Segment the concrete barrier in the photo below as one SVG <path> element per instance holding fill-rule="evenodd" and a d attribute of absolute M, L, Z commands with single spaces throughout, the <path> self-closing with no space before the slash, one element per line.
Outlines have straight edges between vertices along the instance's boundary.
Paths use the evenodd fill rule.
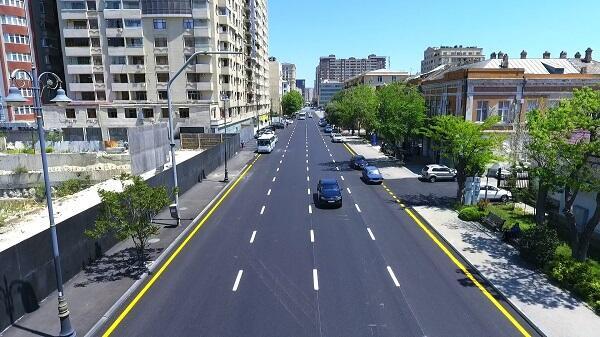
<path fill-rule="evenodd" d="M 35 311 L 39 306 L 39 302 L 56 289 L 49 230 L 44 231 L 5 250 L 0 253 L 0 332 L 24 314 Z M 98 240 L 91 239 L 84 234 L 86 229 L 92 228 L 101 208 L 100 203 L 82 211 L 76 215 L 57 224 L 58 237 L 59 241 L 64 280 L 67 281 L 117 243 L 111 235 Z M 213 171 L 222 164 L 224 158 L 225 144 L 220 144 L 214 147 L 178 164 L 178 178 L 180 186 L 180 193 L 184 193 L 198 182 L 203 170 L 208 173 Z M 173 187 L 171 170 L 165 170 L 147 180 L 151 186 L 160 186 Z M 232 157 L 239 149 L 240 144 L 239 135 L 229 135 L 228 148 L 228 157 Z"/>
<path fill-rule="evenodd" d="M 117 165 L 128 165 L 130 162 L 129 154 L 106 155 L 94 153 L 51 153 L 47 155 L 49 167 L 67 166 L 80 166 L 78 167 L 92 166 L 96 164 L 102 164 L 111 163 Z M 18 167 L 24 167 L 31 171 L 41 171 L 42 167 L 40 154 L 16 154 L 14 155 L 0 155 L 0 169 L 6 171 L 13 171 Z"/>

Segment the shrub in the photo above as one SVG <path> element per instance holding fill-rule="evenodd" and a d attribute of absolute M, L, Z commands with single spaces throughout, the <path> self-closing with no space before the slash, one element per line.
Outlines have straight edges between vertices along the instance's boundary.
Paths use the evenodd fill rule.
<path fill-rule="evenodd" d="M 478 210 L 482 212 L 486 210 L 489 206 L 491 202 L 488 200 L 484 199 L 480 199 L 477 204 Z"/>
<path fill-rule="evenodd" d="M 35 150 L 32 148 L 27 148 L 20 151 L 24 154 L 35 154 Z"/>
<path fill-rule="evenodd" d="M 522 232 L 521 237 L 518 242 L 518 246 L 521 256 L 526 260 L 538 267 L 543 267 L 554 258 L 555 252 L 560 243 L 556 230 L 546 225 L 538 225 Z"/>
<path fill-rule="evenodd" d="M 34 197 L 35 201 L 40 202 L 44 201 L 45 197 L 46 197 L 45 186 L 43 183 L 41 184 L 39 184 L 34 187 Z"/>
<path fill-rule="evenodd" d="M 63 182 L 56 187 L 56 196 L 61 197 L 71 195 L 76 193 L 90 186 L 91 185 L 89 176 L 85 176 L 84 178 L 79 178 L 69 179 Z"/>
<path fill-rule="evenodd" d="M 46 146 L 45 152 L 48 153 L 53 153 L 54 151 L 53 147 L 48 146 L 47 148 Z"/>
<path fill-rule="evenodd" d="M 549 264 L 547 268 L 549 276 L 558 282 L 563 287 L 574 292 L 578 296 L 589 304 L 593 308 L 596 313 L 600 313 L 600 276 L 595 268 L 593 263 L 589 261 L 583 262 L 579 262 L 575 260 L 569 255 L 570 251 L 567 245 L 562 245 L 557 248 L 554 259 Z"/>
<path fill-rule="evenodd" d="M 17 166 L 13 172 L 15 174 L 25 174 L 29 172 L 27 168 L 23 166 Z"/>
<path fill-rule="evenodd" d="M 464 208 L 460 211 L 458 216 L 461 220 L 468 221 L 478 221 L 482 219 L 485 214 L 485 213 L 481 211 L 476 207 L 470 206 Z"/>

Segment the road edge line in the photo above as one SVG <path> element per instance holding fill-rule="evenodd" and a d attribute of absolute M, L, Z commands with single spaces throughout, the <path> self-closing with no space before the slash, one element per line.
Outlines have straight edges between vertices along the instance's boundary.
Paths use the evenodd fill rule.
<path fill-rule="evenodd" d="M 175 238 L 150 266 L 146 272 L 128 288 L 124 294 L 107 310 L 84 336 L 85 337 L 94 337 L 101 327 L 105 325 L 109 318 L 113 316 L 117 309 L 122 306 L 125 301 L 130 298 L 133 293 L 138 290 L 143 283 L 147 281 L 148 277 L 160 266 L 167 256 L 171 254 L 177 245 L 181 243 L 184 238 L 196 227 L 199 222 L 214 205 L 240 177 L 243 177 L 243 173 L 257 161 L 260 155 L 256 155 L 251 159 L 241 168 L 240 175 L 237 179 L 232 180 L 221 189 L 218 193 L 202 210 L 182 232 Z"/>
<path fill-rule="evenodd" d="M 487 286 L 493 289 L 496 293 L 502 299 L 526 322 L 531 326 L 536 333 L 543 337 L 547 337 L 547 335 L 532 321 L 499 289 L 486 277 L 455 247 L 433 226 L 416 210 L 412 207 L 404 207 L 404 209 L 409 209 L 414 216 L 416 217 L 432 231 L 441 241 L 468 265 L 475 273 L 470 272 L 471 274 L 475 274 L 481 278 L 484 282 L 483 287 Z"/>

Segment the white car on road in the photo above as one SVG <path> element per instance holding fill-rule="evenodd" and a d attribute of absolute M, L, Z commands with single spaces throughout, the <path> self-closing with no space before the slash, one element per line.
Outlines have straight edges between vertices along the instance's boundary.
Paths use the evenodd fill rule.
<path fill-rule="evenodd" d="M 494 186 L 488 185 L 481 185 L 479 195 L 479 200 L 484 200 L 486 199 L 492 201 L 497 201 L 508 202 L 512 197 L 511 192 Z"/>
<path fill-rule="evenodd" d="M 345 138 L 339 133 L 331 133 L 331 142 L 334 143 L 343 143 L 345 140 Z"/>

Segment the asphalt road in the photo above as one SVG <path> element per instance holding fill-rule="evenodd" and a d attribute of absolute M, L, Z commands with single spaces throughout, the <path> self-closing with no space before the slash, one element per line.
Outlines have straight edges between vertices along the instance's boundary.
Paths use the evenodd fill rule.
<path fill-rule="evenodd" d="M 273 153 L 260 156 L 248 173 L 144 294 L 104 336 L 414 336 L 524 336 L 507 317 L 511 317 L 529 333 L 535 335 L 525 322 L 498 298 L 505 315 L 465 275 L 381 186 L 366 185 L 360 179 L 360 172 L 348 168 L 349 153 L 342 144 L 332 144 L 316 125 L 318 118 L 310 118 L 279 131 L 279 141 Z M 318 178 L 337 178 L 344 190 L 344 206 L 338 209 L 319 209 L 313 202 Z"/>

